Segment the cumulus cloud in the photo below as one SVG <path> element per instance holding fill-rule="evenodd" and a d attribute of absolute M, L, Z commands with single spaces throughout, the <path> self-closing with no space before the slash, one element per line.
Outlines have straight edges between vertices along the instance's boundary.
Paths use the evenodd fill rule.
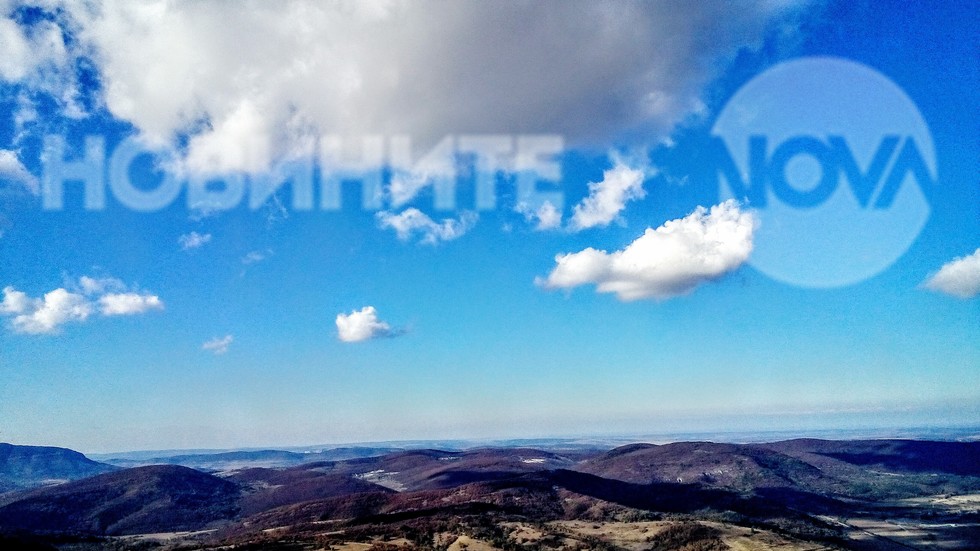
<path fill-rule="evenodd" d="M 479 218 L 475 212 L 463 212 L 458 219 L 444 219 L 440 222 L 436 222 L 416 208 L 409 208 L 397 214 L 387 211 L 379 211 L 376 215 L 380 228 L 393 228 L 399 240 L 406 241 L 418 234 L 421 243 L 434 245 L 442 241 L 449 241 L 459 238 L 471 229 Z"/>
<path fill-rule="evenodd" d="M 272 160 L 293 154 L 310 134 L 369 135 L 407 134 L 423 142 L 452 133 L 552 133 L 564 135 L 571 143 L 596 143 L 623 130 L 658 141 L 679 121 L 702 106 L 699 98 L 703 87 L 740 48 L 758 45 L 765 29 L 797 11 L 798 0 L 750 3 L 695 2 L 680 10 L 666 2 L 442 2 L 340 1 L 248 2 L 245 10 L 223 2 L 133 2 L 126 0 L 75 2 L 53 0 L 44 3 L 53 18 L 28 26 L 9 17 L 0 19 L 4 58 L 0 64 L 0 77 L 42 88 L 44 67 L 56 66 L 72 80 L 56 90 L 70 98 L 76 58 L 91 58 L 101 83 L 98 101 L 117 119 L 130 122 L 151 143 L 187 143 L 186 160 L 190 169 L 202 171 L 263 170 Z"/>
<path fill-rule="evenodd" d="M 604 227 L 617 219 L 626 206 L 626 202 L 642 198 L 646 195 L 643 185 L 646 173 L 643 168 L 631 167 L 621 159 L 617 158 L 613 167 L 604 172 L 602 181 L 588 183 L 589 195 L 573 208 L 570 228 L 575 231 L 599 226 Z"/>
<path fill-rule="evenodd" d="M 555 257 L 556 265 L 547 278 L 538 278 L 537 283 L 547 289 L 570 288 L 588 284 L 595 284 L 598 292 L 615 293 L 620 300 L 627 301 L 651 298 L 664 299 L 689 293 L 702 283 L 717 279 L 741 266 L 748 259 L 753 247 L 753 238 L 756 222 L 751 213 L 741 210 L 737 202 L 730 200 L 707 209 L 700 207 L 684 218 L 668 221 L 656 229 L 649 228 L 639 237 L 622 250 L 610 253 L 592 248 Z"/>
<path fill-rule="evenodd" d="M 924 288 L 964 299 L 968 299 L 980 295 L 980 247 L 971 254 L 955 259 L 945 264 L 934 274 L 929 277 L 924 283 Z"/>
<path fill-rule="evenodd" d="M 212 235 L 208 233 L 202 234 L 193 231 L 189 233 L 179 236 L 178 241 L 181 249 L 185 251 L 198 248 L 209 242 L 212 238 Z"/>
<path fill-rule="evenodd" d="M 216 337 L 207 341 L 202 344 L 202 349 L 211 352 L 216 355 L 221 355 L 227 352 L 233 340 L 233 336 L 229 334 L 223 337 Z"/>
<path fill-rule="evenodd" d="M 85 321 L 93 312 L 92 304 L 85 296 L 70 292 L 62 288 L 58 288 L 45 294 L 42 299 L 29 299 L 25 301 L 20 297 L 13 298 L 12 302 L 17 303 L 17 309 L 13 309 L 8 313 L 13 314 L 12 326 L 15 331 L 21 333 L 33 334 L 54 333 L 61 325 L 71 322 L 78 322 Z M 4 289 L 5 295 L 4 303 L 6 306 L 12 294 L 18 293 L 12 287 L 8 287 Z"/>
<path fill-rule="evenodd" d="M 16 333 L 33 334 L 55 334 L 66 324 L 84 322 L 96 314 L 106 317 L 142 314 L 151 310 L 160 310 L 164 308 L 162 300 L 156 295 L 139 291 L 127 290 L 120 280 L 113 278 L 94 278 L 83 275 L 76 284 L 68 285 L 74 289 L 58 288 L 46 293 L 41 298 L 33 298 L 11 286 L 3 288 L 3 300 L 0 304 L 0 315 L 10 318 L 10 326 Z"/>
<path fill-rule="evenodd" d="M 14 151 L 0 149 L 0 181 L 5 180 L 13 182 L 22 187 L 34 195 L 40 194 L 40 187 L 37 178 L 26 169 Z"/>
<path fill-rule="evenodd" d="M 402 334 L 402 330 L 393 329 L 389 324 L 379 319 L 376 310 L 373 306 L 366 306 L 360 310 L 355 310 L 348 314 L 341 313 L 337 315 L 335 322 L 337 327 L 338 339 L 344 342 L 359 342 L 376 338 L 393 337 Z"/>

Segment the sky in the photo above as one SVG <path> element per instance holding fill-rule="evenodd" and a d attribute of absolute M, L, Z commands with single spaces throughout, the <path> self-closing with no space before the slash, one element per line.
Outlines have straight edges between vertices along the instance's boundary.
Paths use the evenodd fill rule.
<path fill-rule="evenodd" d="M 568 3 L 368 2 L 353 3 L 93 2 L 0 2 L 0 441 L 102 452 L 145 449 L 267 447 L 392 440 L 650 434 L 674 431 L 787 430 L 980 426 L 980 111 L 979 11 L 969 2 Z"/>

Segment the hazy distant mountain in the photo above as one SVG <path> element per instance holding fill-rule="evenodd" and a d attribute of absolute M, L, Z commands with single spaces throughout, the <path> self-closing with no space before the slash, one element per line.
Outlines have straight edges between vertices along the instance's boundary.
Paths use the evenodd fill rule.
<path fill-rule="evenodd" d="M 178 452 L 149 454 L 145 453 L 121 454 L 113 454 L 104 460 L 108 463 L 123 467 L 132 467 L 159 464 L 167 464 L 180 465 L 208 471 L 225 471 L 256 467 L 274 468 L 289 467 L 305 463 L 320 461 L 335 461 L 379 456 L 398 451 L 398 448 L 357 447 L 344 447 L 315 451 L 299 452 L 279 450 L 242 450 L 218 452 L 196 453 L 191 454 Z"/>
<path fill-rule="evenodd" d="M 496 480 L 534 472 L 572 467 L 586 454 L 562 454 L 525 448 L 485 448 L 465 451 L 415 450 L 394 453 L 378 457 L 342 461 L 311 463 L 302 467 L 331 473 L 354 474 L 367 481 L 401 491 L 450 488 L 473 482 Z"/>
<path fill-rule="evenodd" d="M 258 451 L 237 451 L 208 454 L 192 454 L 155 458 L 140 463 L 147 464 L 171 464 L 206 470 L 220 470 L 237 469 L 251 467 L 284 467 L 298 464 L 304 461 L 305 454 L 276 450 L 260 450 Z"/>
<path fill-rule="evenodd" d="M 78 452 L 63 448 L 54 447 L 22 446 L 0 443 L 0 492 L 28 488 L 80 479 L 116 470 L 117 467 L 93 461 Z"/>

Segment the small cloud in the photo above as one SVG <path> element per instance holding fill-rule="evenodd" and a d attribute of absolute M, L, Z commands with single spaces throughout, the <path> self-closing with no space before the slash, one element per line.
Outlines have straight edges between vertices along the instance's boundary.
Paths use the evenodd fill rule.
<path fill-rule="evenodd" d="M 36 177 L 28 171 L 19 159 L 15 151 L 0 149 L 0 181 L 6 180 L 11 181 L 21 186 L 33 195 L 40 195 L 40 185 Z"/>
<path fill-rule="evenodd" d="M 525 203 L 519 203 L 515 210 L 523 215 L 528 222 L 538 220 L 534 230 L 543 231 L 557 229 L 561 226 L 562 212 L 553 204 L 549 201 L 544 201 L 537 209 L 533 209 Z"/>
<path fill-rule="evenodd" d="M 189 212 L 188 219 L 192 222 L 200 222 L 206 219 L 216 216 L 224 210 L 217 203 L 201 201 L 199 201 L 189 205 Z"/>
<path fill-rule="evenodd" d="M 178 239 L 181 249 L 185 251 L 198 248 L 209 242 L 212 238 L 212 235 L 208 233 L 202 234 L 193 231 L 188 234 L 181 235 Z"/>
<path fill-rule="evenodd" d="M 144 313 L 151 310 L 162 310 L 164 306 L 163 303 L 158 296 L 149 294 L 143 294 L 132 292 L 118 293 L 105 294 L 98 299 L 100 311 L 104 316 L 110 316 L 131 315 Z"/>
<path fill-rule="evenodd" d="M 573 208 L 570 229 L 577 231 L 598 226 L 605 227 L 618 218 L 620 214 L 625 208 L 627 202 L 645 197 L 646 193 L 642 186 L 647 175 L 645 169 L 628 165 L 624 160 L 614 155 L 614 167 L 603 172 L 603 181 L 589 183 L 589 195 Z"/>
<path fill-rule="evenodd" d="M 77 283 L 65 286 L 74 289 L 58 288 L 48 292 L 39 298 L 33 298 L 11 286 L 3 288 L 3 299 L 0 303 L 0 315 L 10 317 L 10 324 L 14 332 L 28 334 L 56 334 L 66 324 L 84 322 L 96 314 L 106 317 L 142 314 L 151 310 L 163 310 L 164 304 L 157 295 L 127 289 L 121 281 L 115 278 L 97 278 L 82 276 Z"/>
<path fill-rule="evenodd" d="M 704 282 L 715 280 L 734 270 L 746 262 L 753 248 L 753 236 L 757 224 L 751 213 L 742 211 L 733 199 L 712 207 L 708 210 L 701 206 L 684 218 L 668 221 L 656 229 L 648 228 L 645 233 L 621 250 L 610 253 L 590 247 L 579 252 L 555 256 L 556 266 L 546 278 L 537 278 L 536 283 L 548 289 L 568 289 L 587 284 L 595 284 L 598 292 L 616 294 L 620 300 L 629 301 L 649 298 L 664 299 L 686 294 Z"/>
<path fill-rule="evenodd" d="M 926 289 L 947 294 L 962 299 L 969 299 L 980 295 L 980 247 L 971 254 L 955 259 L 945 264 L 925 281 L 923 285 Z"/>
<path fill-rule="evenodd" d="M 387 323 L 379 319 L 376 310 L 373 306 L 366 306 L 359 311 L 355 310 L 348 314 L 341 313 L 336 316 L 336 323 L 339 341 L 348 342 L 359 342 L 372 339 L 399 336 L 405 332 L 399 329 L 394 329 Z"/>
<path fill-rule="evenodd" d="M 223 337 L 216 337 L 207 341 L 202 344 L 202 349 L 211 352 L 216 355 L 220 355 L 225 354 L 228 350 L 230 345 L 233 341 L 233 336 L 229 334 Z"/>
<path fill-rule="evenodd" d="M 397 214 L 387 211 L 379 211 L 376 215 L 380 228 L 393 228 L 399 240 L 406 241 L 416 235 L 420 236 L 420 243 L 434 245 L 441 241 L 450 241 L 458 238 L 473 228 L 479 216 L 474 212 L 463 212 L 458 219 L 445 219 L 438 223 L 433 220 L 416 208 L 409 208 Z"/>
<path fill-rule="evenodd" d="M 263 261 L 273 254 L 272 249 L 267 249 L 264 251 L 255 250 L 249 252 L 241 258 L 241 263 L 247 266 L 255 264 Z"/>

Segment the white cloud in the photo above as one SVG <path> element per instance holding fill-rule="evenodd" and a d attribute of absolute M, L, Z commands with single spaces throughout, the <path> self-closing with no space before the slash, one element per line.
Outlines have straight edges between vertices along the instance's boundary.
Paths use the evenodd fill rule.
<path fill-rule="evenodd" d="M 0 304 L 0 315 L 10 317 L 11 328 L 17 333 L 34 334 L 53 334 L 59 332 L 61 327 L 69 323 L 86 321 L 94 314 L 105 316 L 133 315 L 163 309 L 164 305 L 158 296 L 141 292 L 127 290 L 120 280 L 113 278 L 94 278 L 83 275 L 76 285 L 68 285 L 76 291 L 60 288 L 47 292 L 40 298 L 33 298 L 11 286 L 3 288 L 3 300 Z"/>
<path fill-rule="evenodd" d="M 30 78 L 38 79 L 44 76 L 37 74 L 45 69 L 65 67 L 69 59 L 61 28 L 56 24 L 49 21 L 39 21 L 26 28 L 7 18 L 0 18 L 0 44 L 3 44 L 4 55 L 0 57 L 0 78 L 9 81 L 18 81 Z"/>
<path fill-rule="evenodd" d="M 646 173 L 644 169 L 632 167 L 616 157 L 614 166 L 604 172 L 602 181 L 588 183 L 589 195 L 574 207 L 570 225 L 571 230 L 577 231 L 598 226 L 606 226 L 618 218 L 628 201 L 643 198 L 646 194 L 643 185 Z"/>
<path fill-rule="evenodd" d="M 463 212 L 458 219 L 445 219 L 437 223 L 416 208 L 409 208 L 397 214 L 387 211 L 377 212 L 376 217 L 381 228 L 392 228 L 400 240 L 406 241 L 419 234 L 421 243 L 434 245 L 441 241 L 447 241 L 456 239 L 462 236 L 474 226 L 478 218 L 476 212 Z"/>
<path fill-rule="evenodd" d="M 980 295 L 980 247 L 971 254 L 955 259 L 943 265 L 938 272 L 930 276 L 923 285 L 928 289 L 947 294 L 958 298 L 967 299 Z"/>
<path fill-rule="evenodd" d="M 756 46 L 770 24 L 795 12 L 798 0 L 753 3 L 697 2 L 680 9 L 666 2 L 509 2 L 505 3 L 353 2 L 252 2 L 243 10 L 223 2 L 138 2 L 111 0 L 95 3 L 51 0 L 55 21 L 36 23 L 30 31 L 10 19 L 0 19 L 5 53 L 0 78 L 41 83 L 42 67 L 55 65 L 71 79 L 57 90 L 64 97 L 72 97 L 72 59 L 84 55 L 94 61 L 101 83 L 101 100 L 114 117 L 131 123 L 151 142 L 174 144 L 182 134 L 188 138 L 187 164 L 194 170 L 261 170 L 272 160 L 290 155 L 309 134 L 370 135 L 408 134 L 422 143 L 453 133 L 552 133 L 564 135 L 572 144 L 596 142 L 627 129 L 656 143 L 679 121 L 701 108 L 700 91 L 740 48 Z M 73 40 L 63 41 L 59 27 L 70 30 Z"/>
<path fill-rule="evenodd" d="M 216 337 L 207 341 L 202 344 L 202 350 L 211 351 L 213 354 L 218 355 L 224 354 L 228 351 L 229 347 L 233 341 L 233 336 L 229 334 L 223 337 Z"/>
<path fill-rule="evenodd" d="M 209 242 L 212 238 L 212 235 L 208 233 L 200 234 L 195 231 L 193 231 L 188 234 L 181 235 L 178 239 L 181 249 L 185 251 L 198 248 Z"/>
<path fill-rule="evenodd" d="M 387 323 L 379 319 L 376 310 L 373 306 L 366 306 L 359 311 L 355 310 L 349 314 L 339 313 L 335 319 L 339 340 L 346 342 L 358 342 L 376 338 L 399 336 L 403 331 L 394 329 Z"/>
<path fill-rule="evenodd" d="M 7 180 L 17 183 L 31 193 L 37 196 L 40 192 L 40 186 L 36 177 L 28 171 L 18 158 L 16 152 L 9 150 L 0 150 L 0 181 Z"/>
<path fill-rule="evenodd" d="M 119 279 L 110 277 L 95 278 L 88 276 L 81 276 L 79 280 L 78 284 L 84 294 L 89 295 L 100 294 L 112 291 L 124 291 L 126 288 L 125 284 Z"/>
<path fill-rule="evenodd" d="M 43 18 L 23 26 L 7 16 L 13 11 L 13 7 L 5 2 L 0 24 L 0 48 L 4 52 L 0 59 L 0 80 L 20 83 L 30 90 L 45 93 L 61 107 L 64 115 L 75 118 L 83 115 L 84 111 L 78 103 L 78 76 L 72 68 L 74 62 L 89 46 L 77 45 L 76 51 L 71 51 L 65 40 L 65 27 L 69 26 L 65 20 L 50 21 Z M 15 119 L 21 118 L 21 114 L 16 114 Z M 19 121 L 15 120 L 15 125 L 20 126 Z"/>
<path fill-rule="evenodd" d="M 149 294 L 143 294 L 132 292 L 118 293 L 107 294 L 99 297 L 98 302 L 102 315 L 107 316 L 129 315 L 140 314 L 152 310 L 160 310 L 164 307 L 163 303 L 158 296 Z"/>
<path fill-rule="evenodd" d="M 13 329 L 17 332 L 31 334 L 42 334 L 55 332 L 63 325 L 70 322 L 83 322 L 91 315 L 93 310 L 92 305 L 85 296 L 70 292 L 62 288 L 58 288 L 45 294 L 42 300 L 35 301 L 36 308 L 28 310 L 14 316 L 12 320 Z"/>
<path fill-rule="evenodd" d="M 241 171 L 256 173 L 269 169 L 270 153 L 270 129 L 263 127 L 269 122 L 261 116 L 253 101 L 242 98 L 236 108 L 230 111 L 227 116 L 217 121 L 210 131 L 194 136 L 188 145 L 189 154 L 187 160 L 187 166 L 192 172 L 201 174 L 222 173 Z"/>
<path fill-rule="evenodd" d="M 537 220 L 535 230 L 542 231 L 560 228 L 562 217 L 562 212 L 549 201 L 544 201 L 536 210 L 523 203 L 519 203 L 515 209 L 517 212 L 522 213 L 528 222 Z"/>
<path fill-rule="evenodd" d="M 587 284 L 595 284 L 598 292 L 615 293 L 621 300 L 630 301 L 649 298 L 664 299 L 689 293 L 701 283 L 717 279 L 741 266 L 748 259 L 753 247 L 753 236 L 756 224 L 753 214 L 740 210 L 737 202 L 730 200 L 707 209 L 700 207 L 684 218 L 668 221 L 656 229 L 648 228 L 645 233 L 620 251 L 609 253 L 591 247 L 576 253 L 556 255 L 556 266 L 546 279 L 538 279 L 537 284 L 549 289 L 571 288 Z"/>
<path fill-rule="evenodd" d="M 38 307 L 36 301 L 27 296 L 24 292 L 18 291 L 11 286 L 8 286 L 3 289 L 4 294 L 4 298 L 0 305 L 0 314 L 21 314 L 29 310 L 33 310 Z"/>
<path fill-rule="evenodd" d="M 6 80 L 20 80 L 24 77 L 32 64 L 30 43 L 19 26 L 12 19 L 1 19 L 0 24 L 0 44 L 3 44 L 4 54 L 0 59 L 0 75 Z"/>

